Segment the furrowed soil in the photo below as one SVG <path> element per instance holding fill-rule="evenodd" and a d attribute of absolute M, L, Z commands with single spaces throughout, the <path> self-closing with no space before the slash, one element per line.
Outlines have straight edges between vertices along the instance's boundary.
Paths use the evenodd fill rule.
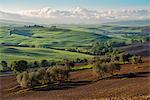
<path fill-rule="evenodd" d="M 143 99 L 145 100 L 147 97 L 147 100 L 150 99 L 149 95 L 150 95 L 150 68 L 150 57 L 143 57 L 144 63 L 135 65 L 131 64 L 129 64 L 123 65 L 122 70 L 121 68 L 120 74 L 134 73 L 136 73 L 136 76 L 129 78 L 131 77 L 112 77 L 96 81 L 91 81 L 96 79 L 96 77 L 92 74 L 92 70 L 88 69 L 89 70 L 84 70 L 71 73 L 70 80 L 72 80 L 72 83 L 69 83 L 65 86 L 60 87 L 55 89 L 48 88 L 44 88 L 39 90 L 30 90 L 15 94 L 16 92 L 21 90 L 18 84 L 17 84 L 15 76 L 2 76 L 0 77 L 1 85 L 0 90 L 1 88 L 1 99 L 4 100 L 72 100 L 91 99 L 110 98 L 115 99 L 120 98 L 129 99 L 139 99 L 139 100 Z M 8 90 L 6 89 L 11 89 L 9 88 L 16 88 L 13 90 Z"/>

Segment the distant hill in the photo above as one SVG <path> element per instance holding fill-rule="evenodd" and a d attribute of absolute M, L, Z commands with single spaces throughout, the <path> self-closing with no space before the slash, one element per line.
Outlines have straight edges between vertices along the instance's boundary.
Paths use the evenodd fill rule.
<path fill-rule="evenodd" d="M 20 21 L 10 20 L 0 19 L 0 26 L 19 26 L 30 25 L 34 25 L 34 23 L 30 22 L 26 22 Z"/>
<path fill-rule="evenodd" d="M 149 42 L 145 43 L 139 43 L 126 46 L 119 48 L 122 49 L 131 54 L 142 56 L 150 56 L 150 46 Z"/>
<path fill-rule="evenodd" d="M 121 21 L 113 22 L 103 23 L 106 24 L 119 25 L 133 26 L 141 26 L 150 25 L 150 20 L 148 19 L 144 20 L 131 20 Z"/>

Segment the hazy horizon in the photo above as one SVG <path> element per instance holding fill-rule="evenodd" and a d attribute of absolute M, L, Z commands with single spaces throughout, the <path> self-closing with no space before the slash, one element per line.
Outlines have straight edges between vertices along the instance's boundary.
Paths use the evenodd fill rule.
<path fill-rule="evenodd" d="M 87 1 L 79 0 L 52 0 L 20 0 L 0 0 L 0 19 L 15 20 L 19 21 L 32 22 L 44 23 L 47 24 L 47 23 L 54 24 L 52 23 L 58 24 L 56 23 L 65 24 L 69 24 L 73 23 L 77 24 L 81 23 L 88 24 L 97 24 L 101 23 L 118 21 L 131 20 L 138 20 L 149 19 L 149 16 L 150 12 L 148 8 L 149 1 L 147 0 L 116 0 L 118 1 L 110 0 L 85 0 Z"/>

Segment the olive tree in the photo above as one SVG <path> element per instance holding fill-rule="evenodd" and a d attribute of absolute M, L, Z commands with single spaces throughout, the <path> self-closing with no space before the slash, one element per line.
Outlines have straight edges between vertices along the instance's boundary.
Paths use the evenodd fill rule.
<path fill-rule="evenodd" d="M 107 74 L 114 75 L 112 74 L 116 71 L 119 71 L 121 68 L 121 66 L 117 64 L 113 63 L 106 63 L 96 62 L 93 68 L 93 72 L 99 77 L 102 77 Z"/>
<path fill-rule="evenodd" d="M 30 86 L 30 80 L 29 76 L 27 72 L 24 72 L 17 75 L 17 80 L 20 85 L 22 88 L 26 88 Z"/>

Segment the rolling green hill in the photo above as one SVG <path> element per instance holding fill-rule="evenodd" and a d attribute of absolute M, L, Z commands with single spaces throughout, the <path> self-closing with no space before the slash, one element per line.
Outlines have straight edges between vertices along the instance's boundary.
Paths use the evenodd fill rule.
<path fill-rule="evenodd" d="M 5 60 L 10 63 L 17 60 L 26 60 L 30 62 L 33 61 L 37 61 L 46 60 L 44 59 L 51 61 L 60 61 L 64 59 L 76 60 L 78 58 L 82 59 L 87 58 L 92 58 L 93 56 L 80 53 L 66 51 L 58 50 L 43 48 L 38 48 L 22 47 L 6 46 L 1 46 L 0 48 L 1 48 L 0 50 L 1 54 L 0 61 L 3 60 Z"/>
<path fill-rule="evenodd" d="M 72 59 L 81 58 L 90 58 L 93 56 L 89 55 L 80 53 L 65 51 L 66 48 L 67 49 L 79 49 L 83 51 L 87 51 L 91 49 L 92 44 L 98 41 L 101 42 L 107 42 L 111 43 L 116 42 L 118 43 L 123 42 L 128 44 L 132 42 L 132 40 L 137 40 L 134 42 L 144 42 L 148 40 L 149 38 L 149 26 L 135 27 L 111 25 L 69 25 L 67 29 L 67 25 L 65 25 L 65 27 L 62 25 L 55 26 L 51 27 L 50 26 L 44 27 L 45 26 L 33 25 L 35 26 L 30 26 L 10 27 L 6 26 L 0 27 L 0 46 L 1 44 L 0 51 L 1 55 L 0 56 L 1 60 L 6 60 L 10 62 L 14 61 L 15 60 L 20 60 L 22 59 L 30 61 L 37 60 L 47 59 L 48 60 L 61 60 L 65 58 Z M 64 50 L 60 50 L 60 49 L 64 49 Z"/>
<path fill-rule="evenodd" d="M 130 43 L 132 38 L 135 39 L 144 41 L 144 40 L 146 36 L 142 34 L 142 29 L 143 31 L 144 27 L 132 27 L 116 26 L 112 26 L 102 25 L 104 26 L 85 27 L 87 26 L 77 27 L 73 27 L 68 29 L 56 28 L 55 30 L 51 30 L 51 28 L 45 27 L 39 27 L 35 26 L 31 27 L 1 27 L 0 30 L 0 42 L 1 44 L 16 45 L 26 46 L 43 47 L 63 48 L 83 47 L 88 47 L 92 44 L 97 41 L 105 41 L 103 42 L 109 41 L 113 41 Z"/>

